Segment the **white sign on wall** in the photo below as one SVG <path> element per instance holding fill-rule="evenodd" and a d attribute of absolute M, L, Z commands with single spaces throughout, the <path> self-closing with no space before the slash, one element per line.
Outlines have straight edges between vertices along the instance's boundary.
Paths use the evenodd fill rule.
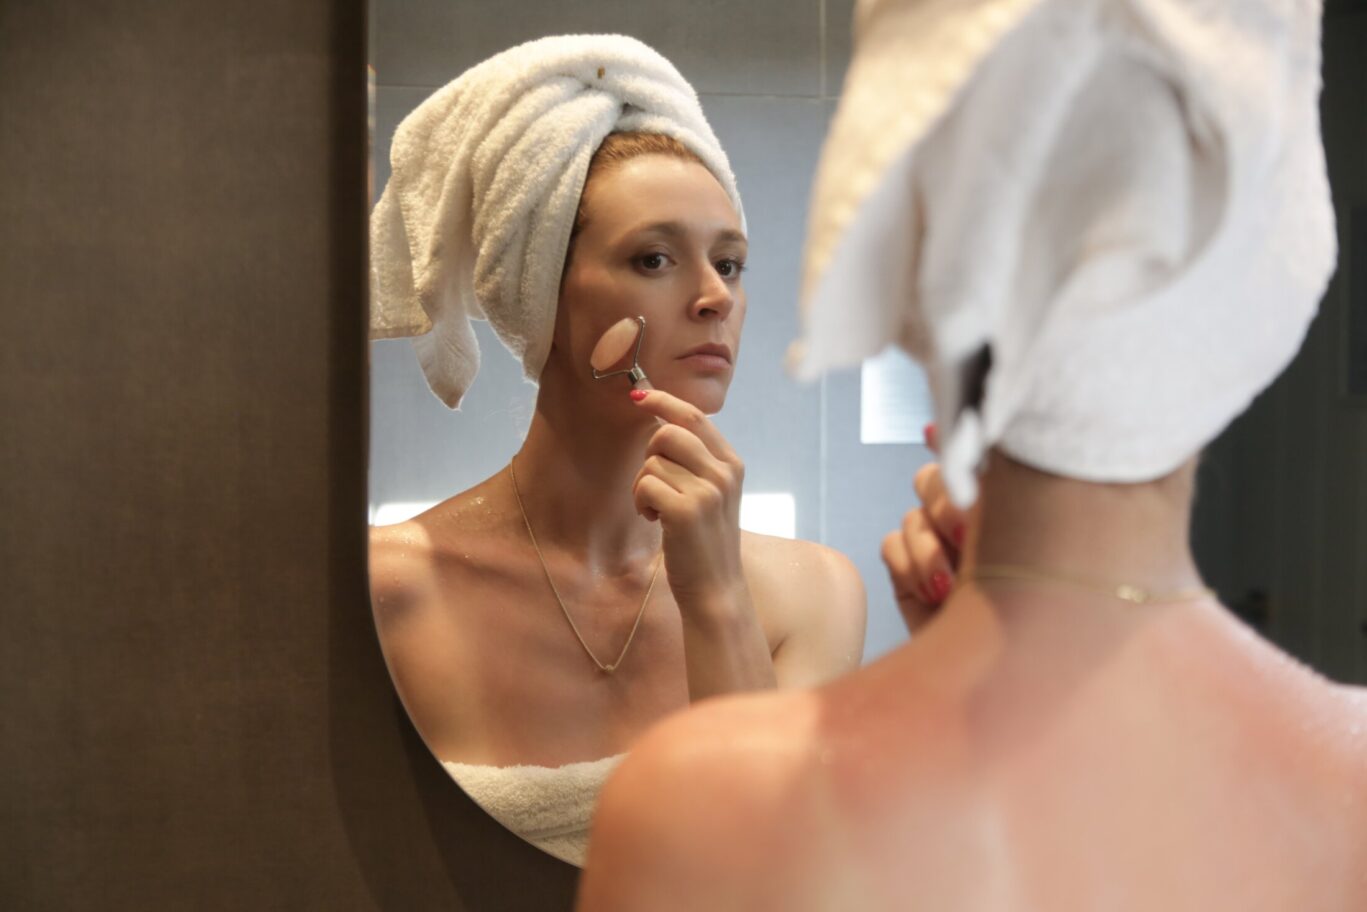
<path fill-rule="evenodd" d="M 933 407 L 924 371 L 900 349 L 890 348 L 879 355 L 864 361 L 861 370 L 861 442 L 865 444 L 924 444 L 924 426 L 933 420 Z"/>

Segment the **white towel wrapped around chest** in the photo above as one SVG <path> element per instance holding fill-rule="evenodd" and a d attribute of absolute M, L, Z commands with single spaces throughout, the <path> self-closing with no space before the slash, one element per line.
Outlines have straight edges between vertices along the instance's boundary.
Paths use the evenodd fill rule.
<path fill-rule="evenodd" d="M 592 821 L 598 798 L 609 776 L 626 756 L 618 754 L 592 761 L 577 762 L 558 767 L 527 765 L 500 767 L 443 761 L 444 769 L 483 809 L 513 833 L 561 860 L 582 867 L 585 860 Z"/>

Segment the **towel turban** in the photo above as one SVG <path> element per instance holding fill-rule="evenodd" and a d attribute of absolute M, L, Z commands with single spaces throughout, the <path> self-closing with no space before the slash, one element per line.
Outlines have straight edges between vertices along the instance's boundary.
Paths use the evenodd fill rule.
<path fill-rule="evenodd" d="M 1319 131 L 1319 3 L 1300 0 L 861 0 L 856 15 L 856 52 L 819 168 L 804 264 L 803 337 L 789 355 L 799 377 L 854 363 L 895 342 L 924 364 L 931 386 L 948 494 L 962 507 L 976 499 L 976 472 L 989 446 L 1044 471 L 1095 482 L 1141 482 L 1164 476 L 1200 450 L 1282 370 L 1298 349 L 1335 263 L 1336 237 Z"/>

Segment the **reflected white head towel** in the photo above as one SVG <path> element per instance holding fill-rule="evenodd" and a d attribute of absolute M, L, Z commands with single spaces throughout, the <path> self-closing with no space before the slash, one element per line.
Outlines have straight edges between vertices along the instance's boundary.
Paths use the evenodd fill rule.
<path fill-rule="evenodd" d="M 1291 359 L 1301 342 L 1335 262 L 1335 231 L 1319 133 L 1319 3 L 1300 0 L 861 0 L 856 15 L 856 51 L 817 177 L 804 270 L 804 337 L 791 352 L 795 372 L 808 378 L 899 344 L 926 366 L 935 402 L 947 488 L 961 507 L 976 499 L 976 471 L 988 446 L 1046 471 L 1091 481 L 1136 482 L 1161 478 L 1209 442 Z"/>
<path fill-rule="evenodd" d="M 671 135 L 700 157 L 742 212 L 730 165 L 704 116 L 693 89 L 666 59 L 636 39 L 613 35 L 551 36 L 515 47 L 472 68 L 423 102 L 397 128 L 391 150 L 392 175 L 371 218 L 371 338 L 412 337 L 430 387 L 449 407 L 456 408 L 479 368 L 479 351 L 469 320 L 487 319 L 499 337 L 522 362 L 528 379 L 537 380 L 549 352 L 564 258 L 591 156 L 608 133 L 635 131 Z"/>

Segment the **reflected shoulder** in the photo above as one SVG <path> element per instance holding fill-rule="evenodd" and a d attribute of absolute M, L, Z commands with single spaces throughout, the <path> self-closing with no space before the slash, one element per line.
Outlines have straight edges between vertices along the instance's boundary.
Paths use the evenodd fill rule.
<path fill-rule="evenodd" d="M 858 667 L 863 651 L 867 620 L 867 598 L 861 575 L 847 556 L 831 548 L 813 542 L 754 536 L 743 545 L 751 591 L 758 609 L 773 618 L 784 634 L 774 653 L 775 672 L 781 687 L 816 686 Z"/>
<path fill-rule="evenodd" d="M 864 585 L 859 571 L 848 557 L 835 549 L 815 542 L 782 538 L 744 531 L 742 535 L 742 553 L 749 573 L 762 577 L 764 582 L 774 584 L 795 595 L 811 594 L 828 603 L 833 600 L 858 605 L 862 612 L 865 600 Z"/>
<path fill-rule="evenodd" d="M 432 557 L 432 543 L 426 528 L 418 521 L 410 520 L 392 525 L 371 527 L 369 537 L 369 572 L 372 606 L 378 623 L 384 624 L 403 614 L 419 601 L 420 594 L 428 587 Z"/>
<path fill-rule="evenodd" d="M 424 525 L 416 520 L 410 520 L 390 525 L 369 527 L 369 560 L 372 572 L 378 567 L 391 568 L 421 564 L 430 560 L 432 551 L 431 537 Z"/>

